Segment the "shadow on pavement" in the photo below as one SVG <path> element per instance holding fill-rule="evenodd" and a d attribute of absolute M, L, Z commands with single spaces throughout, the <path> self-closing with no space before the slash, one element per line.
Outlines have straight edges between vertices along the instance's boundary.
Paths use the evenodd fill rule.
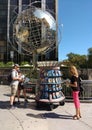
<path fill-rule="evenodd" d="M 35 102 L 30 102 L 26 103 L 23 101 L 20 102 L 20 104 L 16 101 L 14 104 L 14 106 L 20 109 L 23 108 L 31 109 L 35 109 Z M 0 101 L 0 109 L 10 109 L 10 101 Z"/>
<path fill-rule="evenodd" d="M 0 109 L 9 109 L 10 105 L 10 102 L 8 101 L 0 101 Z"/>
<path fill-rule="evenodd" d="M 10 94 L 4 94 L 2 95 L 10 97 Z"/>
<path fill-rule="evenodd" d="M 22 108 L 31 109 L 35 110 L 36 109 L 35 104 L 35 102 L 33 101 L 30 102 L 30 101 L 27 103 L 23 101 L 22 101 L 18 104 L 17 102 L 16 104 L 17 108 L 21 109 Z"/>
<path fill-rule="evenodd" d="M 72 116 L 70 115 L 64 115 L 53 113 L 45 113 L 34 115 L 36 114 L 29 114 L 31 113 L 27 114 L 27 116 L 36 118 L 40 118 L 44 119 L 49 118 L 56 119 L 54 118 L 67 119 L 72 119 Z"/>

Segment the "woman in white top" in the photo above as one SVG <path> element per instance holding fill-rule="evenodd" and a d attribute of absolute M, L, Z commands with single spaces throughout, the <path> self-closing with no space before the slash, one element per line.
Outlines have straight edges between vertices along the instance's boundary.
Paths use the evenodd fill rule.
<path fill-rule="evenodd" d="M 21 79 L 21 80 L 18 85 L 18 96 L 17 94 L 18 98 L 18 103 L 20 103 L 20 99 L 19 101 L 21 90 L 23 91 L 23 95 L 24 95 L 25 102 L 28 102 L 26 94 L 25 86 L 24 88 L 25 75 L 22 74 L 21 71 L 18 71 L 19 76 Z"/>

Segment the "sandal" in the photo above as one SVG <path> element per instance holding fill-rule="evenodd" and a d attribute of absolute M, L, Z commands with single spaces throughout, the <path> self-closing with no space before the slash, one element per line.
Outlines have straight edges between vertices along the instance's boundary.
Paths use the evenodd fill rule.
<path fill-rule="evenodd" d="M 79 120 L 80 118 L 78 115 L 74 115 L 73 118 L 75 120 Z"/>
<path fill-rule="evenodd" d="M 81 117 L 83 116 L 79 115 L 80 118 L 83 118 Z"/>

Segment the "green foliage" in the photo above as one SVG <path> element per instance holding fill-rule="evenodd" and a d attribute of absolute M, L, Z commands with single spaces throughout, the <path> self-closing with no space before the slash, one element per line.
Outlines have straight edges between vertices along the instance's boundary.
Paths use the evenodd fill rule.
<path fill-rule="evenodd" d="M 70 54 L 67 54 L 69 63 L 74 65 L 78 68 L 85 68 L 86 66 L 86 55 L 81 55 L 72 53 L 68 53 Z"/>
<path fill-rule="evenodd" d="M 89 48 L 88 51 L 88 55 L 83 55 L 77 54 L 70 52 L 72 53 L 67 54 L 68 59 L 65 60 L 64 59 L 63 64 L 67 66 L 74 65 L 78 68 L 92 68 L 92 48 Z"/>
<path fill-rule="evenodd" d="M 10 61 L 11 62 L 7 62 L 5 66 L 8 67 L 12 67 L 14 64 L 14 62 Z"/>
<path fill-rule="evenodd" d="M 0 62 L 0 67 L 4 67 L 6 65 L 2 62 Z"/>
<path fill-rule="evenodd" d="M 92 48 L 89 48 L 88 51 L 88 55 L 92 55 Z"/>
<path fill-rule="evenodd" d="M 90 68 L 92 68 L 92 48 L 89 48 L 88 51 L 87 63 L 87 67 Z"/>
<path fill-rule="evenodd" d="M 27 61 L 22 61 L 20 64 L 20 66 L 23 66 L 28 64 L 29 66 L 29 62 Z"/>

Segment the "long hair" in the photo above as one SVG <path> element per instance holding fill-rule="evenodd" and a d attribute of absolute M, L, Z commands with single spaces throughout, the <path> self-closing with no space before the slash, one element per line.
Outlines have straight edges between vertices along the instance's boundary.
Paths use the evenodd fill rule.
<path fill-rule="evenodd" d="M 78 72 L 76 67 L 75 66 L 71 66 L 70 69 L 70 74 L 72 75 L 76 75 L 74 76 L 78 77 Z"/>

